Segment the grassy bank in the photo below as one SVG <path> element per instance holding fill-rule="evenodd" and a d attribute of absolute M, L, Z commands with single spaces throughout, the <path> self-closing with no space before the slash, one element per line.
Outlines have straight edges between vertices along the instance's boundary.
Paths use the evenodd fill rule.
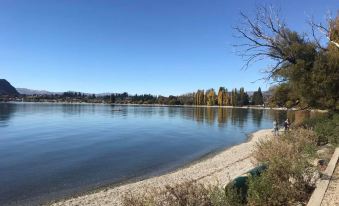
<path fill-rule="evenodd" d="M 319 172 L 325 168 L 334 147 L 338 145 L 339 141 L 339 114 L 334 114 L 329 116 L 309 119 L 293 127 L 291 131 L 280 135 L 279 137 L 258 142 L 254 151 L 253 155 L 258 165 L 266 165 L 267 169 L 263 172 L 257 175 L 249 175 L 245 184 L 241 187 L 236 187 L 231 183 L 223 189 L 215 185 L 204 185 L 195 181 L 192 181 L 170 186 L 165 186 L 165 190 L 148 189 L 147 195 L 139 196 L 133 193 L 126 194 L 123 199 L 123 205 L 155 206 L 166 205 L 182 206 L 187 205 L 221 206 L 252 205 L 305 205 L 315 187 L 315 183 L 319 177 Z"/>

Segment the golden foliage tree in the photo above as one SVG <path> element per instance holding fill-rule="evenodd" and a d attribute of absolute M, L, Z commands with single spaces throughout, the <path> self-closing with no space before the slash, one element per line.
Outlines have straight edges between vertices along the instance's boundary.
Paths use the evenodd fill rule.
<path fill-rule="evenodd" d="M 215 105 L 216 100 L 216 96 L 215 92 L 213 88 L 210 89 L 206 91 L 207 103 L 208 106 L 212 106 Z"/>
<path fill-rule="evenodd" d="M 198 90 L 194 95 L 194 104 L 197 105 L 205 105 L 205 95 L 204 90 Z"/>
<path fill-rule="evenodd" d="M 224 106 L 225 104 L 225 97 L 226 99 L 225 93 L 225 89 L 224 87 L 220 87 L 218 93 L 218 105 L 220 106 Z"/>

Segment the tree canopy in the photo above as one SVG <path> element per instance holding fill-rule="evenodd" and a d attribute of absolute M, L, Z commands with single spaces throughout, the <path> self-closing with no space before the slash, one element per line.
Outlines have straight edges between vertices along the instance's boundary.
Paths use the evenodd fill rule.
<path fill-rule="evenodd" d="M 274 95 L 270 102 L 275 105 L 284 106 L 298 106 L 302 108 L 314 107 L 319 108 L 339 109 L 339 44 L 337 43 L 339 39 L 339 15 L 334 19 L 328 21 L 327 27 L 320 24 L 311 23 L 313 33 L 309 34 L 299 33 L 290 29 L 281 19 L 278 13 L 273 9 L 265 7 L 260 7 L 255 17 L 251 18 L 242 13 L 241 15 L 244 21 L 242 25 L 235 28 L 240 37 L 245 40 L 245 44 L 236 45 L 239 49 L 240 54 L 245 58 L 245 68 L 257 61 L 264 59 L 269 59 L 274 62 L 273 66 L 269 66 L 266 70 L 266 75 L 264 79 L 278 83 L 273 93 Z M 318 30 L 325 34 L 327 38 L 327 42 L 323 45 L 315 33 Z M 277 95 L 283 95 L 280 97 L 274 97 Z M 282 94 L 283 91 L 288 94 Z"/>

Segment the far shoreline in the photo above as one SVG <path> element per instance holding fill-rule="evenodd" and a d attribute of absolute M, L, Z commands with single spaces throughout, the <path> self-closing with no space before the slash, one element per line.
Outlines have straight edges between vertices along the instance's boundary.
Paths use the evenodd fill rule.
<path fill-rule="evenodd" d="M 256 105 L 236 106 L 226 106 L 212 105 L 214 106 L 206 105 L 174 105 L 154 104 L 130 104 L 110 103 L 99 103 L 79 102 L 26 102 L 14 101 L 10 101 L 4 102 L 3 100 L 0 104 L 4 104 L 8 103 L 13 104 L 47 104 L 64 105 L 62 104 L 69 105 L 97 105 L 118 106 L 130 106 L 151 107 L 177 107 L 198 108 L 230 108 L 245 109 L 249 109 L 270 110 L 291 111 L 298 111 L 303 109 L 294 108 L 278 107 L 267 107 Z M 318 110 L 317 108 L 317 111 L 325 111 L 323 110 Z M 314 109 L 310 109 L 308 110 L 312 110 Z"/>

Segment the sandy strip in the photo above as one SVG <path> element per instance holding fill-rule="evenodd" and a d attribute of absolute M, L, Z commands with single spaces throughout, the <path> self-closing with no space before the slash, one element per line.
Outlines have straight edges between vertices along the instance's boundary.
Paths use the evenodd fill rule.
<path fill-rule="evenodd" d="M 260 139 L 266 139 L 272 137 L 272 129 L 267 129 L 254 132 L 248 142 L 243 143 L 227 149 L 211 157 L 168 174 L 154 177 L 140 181 L 119 186 L 112 188 L 107 188 L 100 191 L 69 199 L 60 201 L 52 204 L 54 206 L 65 205 L 69 206 L 74 205 L 98 205 L 102 206 L 107 205 L 121 205 L 121 196 L 127 192 L 139 192 L 146 188 L 160 188 L 166 185 L 171 185 L 188 181 L 196 180 L 202 183 L 211 184 L 216 184 L 225 185 L 232 179 L 246 172 L 254 167 L 253 159 L 251 155 L 255 145 Z"/>

